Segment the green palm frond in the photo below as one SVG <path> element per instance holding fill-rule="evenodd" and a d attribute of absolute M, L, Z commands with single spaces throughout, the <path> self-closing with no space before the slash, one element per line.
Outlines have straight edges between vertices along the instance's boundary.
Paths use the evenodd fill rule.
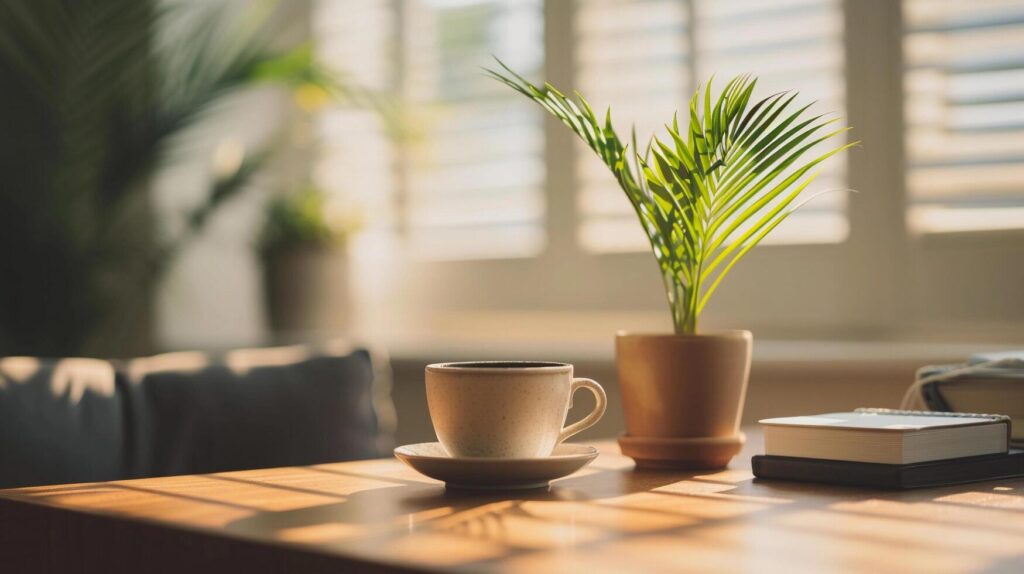
<path fill-rule="evenodd" d="M 231 97 L 267 82 L 290 89 L 317 85 L 335 99 L 373 101 L 373 95 L 320 68 L 308 45 L 280 46 L 272 2 L 253 3 L 241 9 L 238 3 L 141 0 L 11 0 L 0 2 L 0 174 L 0 244 L 13 246 L 0 262 L 0 353 L 67 355 L 132 351 L 117 345 L 117 336 L 96 326 L 110 323 L 130 331 L 145 314 L 157 282 L 173 256 L 222 207 L 255 177 L 272 154 L 261 150 L 248 154 L 238 171 L 208 183 L 203 197 L 176 222 L 166 213 L 156 217 L 148 190 L 156 170 L 179 159 L 176 152 L 189 144 L 188 131 L 224 107 Z"/>
<path fill-rule="evenodd" d="M 600 118 L 581 94 L 569 98 L 549 84 L 536 86 L 500 62 L 503 71 L 487 69 L 486 73 L 529 98 L 563 122 L 593 150 L 609 168 L 634 208 L 660 267 L 677 333 L 695 333 L 701 312 L 728 272 L 757 244 L 805 202 L 801 197 L 819 174 L 821 163 L 859 142 L 836 145 L 824 153 L 816 150 L 850 128 L 832 128 L 837 119 L 807 114 L 808 106 L 795 107 L 796 93 L 778 93 L 751 103 L 757 79 L 742 75 L 729 81 L 716 99 L 712 97 L 712 81 L 697 89 L 689 104 L 687 125 L 681 131 L 677 115 L 661 137 L 653 137 L 642 150 L 637 144 L 635 129 L 630 142 L 624 143 L 613 128 L 610 108 Z"/>

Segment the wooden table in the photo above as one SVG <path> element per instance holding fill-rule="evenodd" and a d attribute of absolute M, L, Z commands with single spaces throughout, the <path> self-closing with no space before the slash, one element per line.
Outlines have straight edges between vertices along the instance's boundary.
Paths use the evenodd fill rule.
<path fill-rule="evenodd" d="M 751 432 L 751 444 L 728 471 L 695 473 L 637 472 L 610 441 L 600 445 L 603 453 L 591 466 L 554 484 L 549 492 L 491 496 L 446 494 L 442 486 L 411 471 L 394 459 L 103 483 L 27 488 L 0 492 L 0 572 L 317 572 L 439 570 L 521 572 L 813 572 L 1024 572 L 1024 481 L 1016 480 L 904 492 L 888 492 L 777 482 L 754 482 L 749 471 L 749 456 L 759 448 L 759 437 Z"/>

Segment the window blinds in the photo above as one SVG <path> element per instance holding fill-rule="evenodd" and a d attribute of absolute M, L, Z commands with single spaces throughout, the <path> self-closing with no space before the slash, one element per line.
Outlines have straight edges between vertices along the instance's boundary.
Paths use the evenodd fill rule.
<path fill-rule="evenodd" d="M 389 139 L 384 124 L 374 112 L 348 108 L 330 109 L 319 123 L 322 148 L 316 171 L 317 182 L 331 190 L 344 190 L 366 207 L 367 219 L 379 233 L 374 242 L 401 242 L 401 249 L 414 257 L 440 260 L 536 256 L 544 246 L 544 146 L 541 110 L 483 73 L 480 66 L 493 65 L 493 54 L 536 82 L 542 77 L 543 57 L 542 0 L 324 0 L 316 4 L 314 21 L 317 50 L 325 62 L 362 85 L 394 94 L 401 101 L 405 135 L 400 142 Z"/>
<path fill-rule="evenodd" d="M 543 73 L 543 18 L 540 0 L 423 0 L 404 3 L 404 95 L 417 119 L 419 132 L 410 143 L 405 184 L 408 245 L 411 252 L 428 258 L 453 259 L 535 256 L 544 246 L 544 146 L 541 110 L 483 73 L 480 66 L 493 65 L 492 54 L 501 57 L 511 67 L 537 82 Z"/>
<path fill-rule="evenodd" d="M 1024 0 L 990 0 L 983 2 L 931 0 L 905 0 L 904 7 L 905 108 L 908 172 L 907 179 L 910 229 L 920 232 L 957 231 L 1024 227 Z"/>
<path fill-rule="evenodd" d="M 610 105 L 617 132 L 625 139 L 629 137 L 631 126 L 635 125 L 638 142 L 645 142 L 656 133 L 677 109 L 683 108 L 691 89 L 690 16 L 687 3 L 676 0 L 581 0 L 576 2 L 576 84 L 599 115 Z M 579 218 L 578 239 L 584 248 L 599 252 L 634 251 L 647 249 L 648 244 L 632 208 L 607 167 L 583 143 L 578 143 L 576 167 Z"/>
<path fill-rule="evenodd" d="M 330 193 L 360 207 L 368 227 L 363 233 L 379 239 L 390 237 L 399 223 L 395 179 L 396 155 L 382 120 L 374 111 L 340 104 L 323 111 L 316 122 L 318 151 L 313 173 L 315 182 Z M 363 87 L 382 92 L 392 92 L 395 83 L 394 44 L 395 15 L 390 0 L 325 0 L 316 4 L 313 33 L 318 57 L 337 73 Z"/>

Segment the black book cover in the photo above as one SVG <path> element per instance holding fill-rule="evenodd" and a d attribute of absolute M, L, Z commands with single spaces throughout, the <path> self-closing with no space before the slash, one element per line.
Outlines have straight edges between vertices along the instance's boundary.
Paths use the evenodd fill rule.
<path fill-rule="evenodd" d="M 752 457 L 752 467 L 755 477 L 762 479 L 785 480 L 887 489 L 904 489 L 950 485 L 1018 477 L 1024 477 L 1024 450 L 1011 449 L 1007 454 L 987 455 L 900 465 L 843 461 L 768 455 L 756 455 Z"/>

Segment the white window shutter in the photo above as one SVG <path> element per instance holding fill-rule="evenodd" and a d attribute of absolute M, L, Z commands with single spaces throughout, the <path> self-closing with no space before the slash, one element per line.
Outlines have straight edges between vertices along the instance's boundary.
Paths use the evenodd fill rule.
<path fill-rule="evenodd" d="M 910 228 L 917 232 L 941 232 L 1017 228 L 1024 228 L 1024 0 L 992 0 L 981 2 L 930 0 L 905 0 L 904 7 L 905 108 L 908 173 L 907 179 Z"/>

